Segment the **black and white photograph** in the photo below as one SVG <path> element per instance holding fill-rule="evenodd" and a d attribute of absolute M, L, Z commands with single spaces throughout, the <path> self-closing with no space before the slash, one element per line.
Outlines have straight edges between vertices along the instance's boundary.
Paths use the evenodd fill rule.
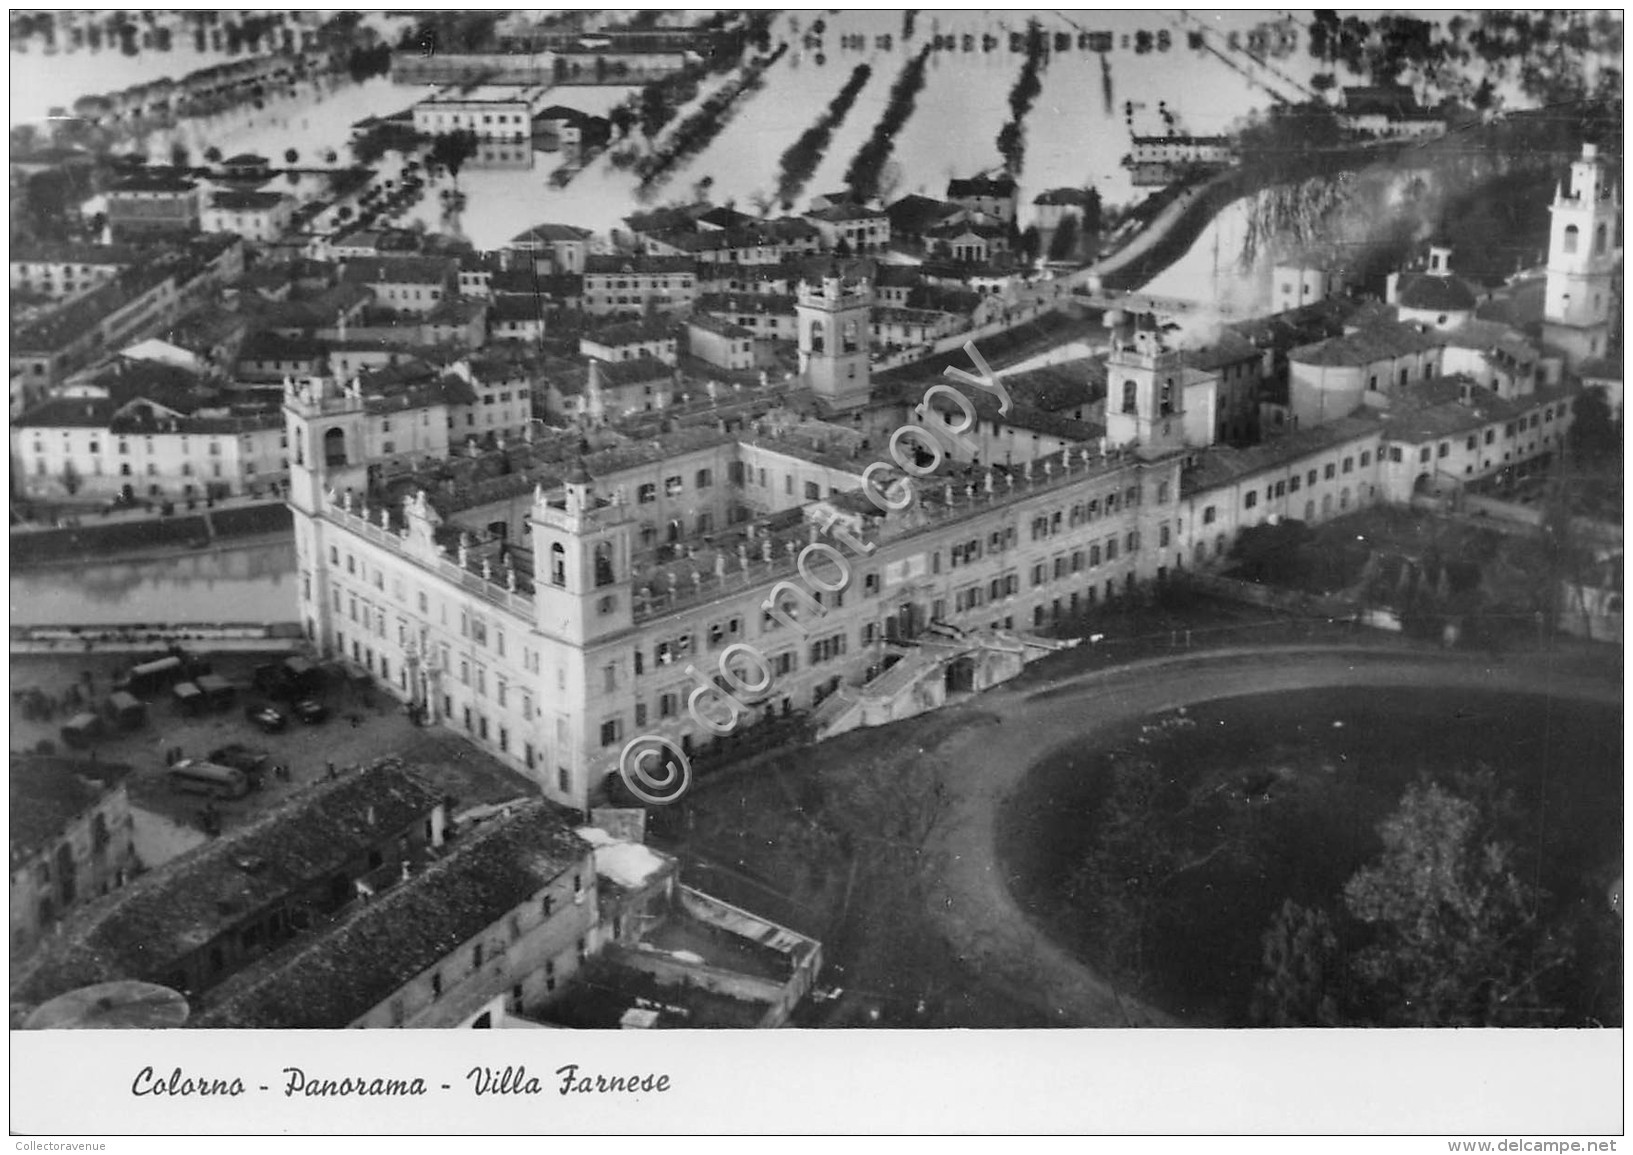
<path fill-rule="evenodd" d="M 15 1135 L 514 1133 L 1576 1136 L 1592 1152 L 1624 1133 L 1624 13 L 1619 10 L 405 10 L 10 10 L 10 1126 Z M 866 1107 L 848 1091 L 918 1064 L 922 1085 Z M 1168 1068 L 1172 1110 L 1139 1073 Z"/>

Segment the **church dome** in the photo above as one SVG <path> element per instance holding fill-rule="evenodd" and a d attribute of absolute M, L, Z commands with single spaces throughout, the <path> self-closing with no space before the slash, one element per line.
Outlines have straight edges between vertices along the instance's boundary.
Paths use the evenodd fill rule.
<path fill-rule="evenodd" d="M 1473 310 L 1477 302 L 1476 295 L 1466 282 L 1455 276 L 1420 273 L 1402 276 L 1396 303 L 1403 308 L 1442 313 Z"/>

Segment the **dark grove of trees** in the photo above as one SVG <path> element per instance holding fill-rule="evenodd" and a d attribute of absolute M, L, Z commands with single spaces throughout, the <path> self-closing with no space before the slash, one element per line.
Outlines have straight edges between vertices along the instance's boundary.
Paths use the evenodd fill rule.
<path fill-rule="evenodd" d="M 1078 216 L 1074 213 L 1069 213 L 1062 218 L 1051 238 L 1048 255 L 1050 260 L 1061 261 L 1071 260 L 1076 256 L 1081 237 Z"/>
<path fill-rule="evenodd" d="M 463 163 L 476 153 L 478 145 L 474 132 L 463 130 L 436 135 L 427 154 L 428 165 L 445 168 L 456 185 Z"/>
<path fill-rule="evenodd" d="M 1271 1026 L 1501 1027 L 1583 1025 L 1582 985 L 1597 989 L 1593 1022 L 1620 1021 L 1619 983 L 1594 973 L 1605 946 L 1620 939 L 1612 914 L 1583 904 L 1559 911 L 1536 882 L 1513 797 L 1498 787 L 1490 770 L 1480 770 L 1444 784 L 1422 778 L 1407 789 L 1396 810 L 1379 827 L 1383 850 L 1345 882 L 1336 912 L 1284 903 L 1264 937 L 1264 972 L 1253 1002 L 1254 1021 Z"/>
<path fill-rule="evenodd" d="M 871 66 L 864 63 L 856 67 L 844 86 L 811 128 L 807 129 L 783 154 L 780 160 L 781 167 L 776 194 L 785 210 L 792 209 L 794 201 L 814 173 L 826 152 L 833 133 L 846 116 L 872 73 Z"/>
<path fill-rule="evenodd" d="M 912 114 L 918 93 L 923 89 L 931 46 L 927 46 L 903 67 L 892 87 L 886 109 L 871 135 L 852 160 L 844 179 L 854 198 L 859 202 L 865 202 L 877 194 L 880 177 L 891 151 L 895 138 Z"/>
<path fill-rule="evenodd" d="M 392 51 L 390 46 L 382 43 L 369 48 L 353 46 L 348 52 L 346 69 L 351 79 L 358 83 L 377 76 L 383 76 L 389 74 Z"/>
<path fill-rule="evenodd" d="M 403 50 L 416 50 L 428 55 L 439 53 L 475 53 L 493 50 L 495 29 L 503 13 L 496 11 L 480 10 L 472 11 L 454 10 L 450 11 L 431 11 L 421 14 L 416 23 L 403 31 L 398 47 Z"/>

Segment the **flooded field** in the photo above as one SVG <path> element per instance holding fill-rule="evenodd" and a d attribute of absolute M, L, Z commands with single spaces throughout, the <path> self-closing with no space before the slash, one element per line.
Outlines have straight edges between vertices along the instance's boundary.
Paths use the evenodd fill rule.
<path fill-rule="evenodd" d="M 784 13 L 773 28 L 773 40 L 788 40 L 791 49 L 768 71 L 765 86 L 744 100 L 723 132 L 645 197 L 651 204 L 686 198 L 708 177 L 711 199 L 749 209 L 775 189 L 780 153 L 813 122 L 860 62 L 874 70 L 805 190 L 805 197 L 841 186 L 846 168 L 879 119 L 897 72 L 928 43 L 938 43 L 914 111 L 896 140 L 886 177 L 891 198 L 915 192 L 941 196 L 948 179 L 994 168 L 1001 162 L 996 140 L 1024 54 L 1011 50 L 1010 36 L 1026 31 L 1026 12 L 920 11 L 907 39 L 901 10 Z M 1053 47 L 1042 75 L 1042 90 L 1026 122 L 1027 148 L 1020 180 L 1022 205 L 1049 187 L 1095 185 L 1110 205 L 1140 198 L 1121 163 L 1133 136 L 1167 131 L 1206 134 L 1220 133 L 1278 97 L 1297 100 L 1316 63 L 1301 49 L 1259 64 L 1245 53 L 1192 48 L 1186 36 L 1198 23 L 1169 13 L 1126 11 L 1089 14 L 1036 13 Z M 435 188 L 408 218 L 462 233 L 479 248 L 492 248 L 542 220 L 566 221 L 604 232 L 641 204 L 633 174 L 615 169 L 605 153 L 561 189 L 546 184 L 562 158 L 536 151 L 530 163 L 465 170 L 459 184 L 470 200 L 457 221 L 443 221 Z M 398 112 L 423 96 L 423 88 L 376 79 L 360 84 L 335 78 L 268 100 L 262 109 L 244 108 L 149 135 L 149 151 L 166 150 L 177 139 L 197 154 L 207 147 L 279 157 L 293 147 L 308 164 L 331 148 L 343 156 L 351 125 L 362 118 Z M 13 122 L 37 118 L 87 92 L 105 91 L 217 62 L 178 50 L 164 56 L 106 53 L 71 57 L 12 52 Z M 566 87 L 555 89 L 551 101 L 601 114 L 633 91 L 623 87 Z M 1209 32 L 1223 46 L 1232 30 L 1242 35 L 1272 19 L 1266 12 L 1208 15 Z M 1091 52 L 1084 38 L 1092 32 L 1109 33 L 1110 51 Z M 725 78 L 711 77 L 698 94 L 699 103 Z"/>

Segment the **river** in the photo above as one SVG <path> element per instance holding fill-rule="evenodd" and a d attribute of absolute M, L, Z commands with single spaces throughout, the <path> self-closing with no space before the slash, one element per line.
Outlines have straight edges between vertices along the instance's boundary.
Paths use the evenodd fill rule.
<path fill-rule="evenodd" d="M 10 571 L 11 624 L 15 625 L 114 625 L 208 623 L 291 622 L 298 618 L 294 542 L 290 540 L 231 546 L 173 556 L 119 561 L 96 561 L 72 566 L 14 570 Z"/>

